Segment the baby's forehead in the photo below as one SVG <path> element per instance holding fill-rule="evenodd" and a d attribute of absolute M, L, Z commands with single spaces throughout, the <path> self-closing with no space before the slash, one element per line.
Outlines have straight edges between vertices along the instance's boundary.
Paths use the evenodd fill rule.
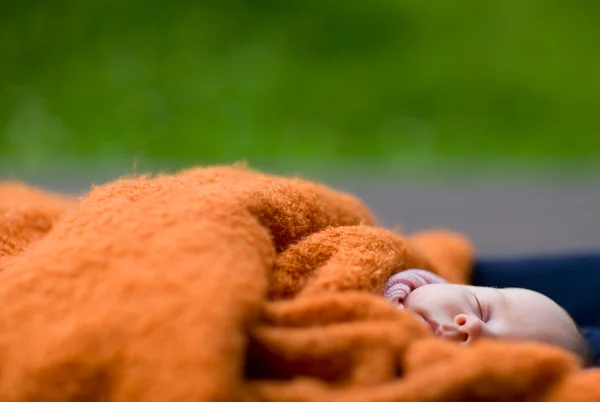
<path fill-rule="evenodd" d="M 467 290 L 479 298 L 482 298 L 485 302 L 512 313 L 516 314 L 520 312 L 539 315 L 550 314 L 567 314 L 562 308 L 551 299 L 540 293 L 524 288 L 507 288 L 485 287 L 457 284 L 444 284 L 436 286 L 447 286 L 456 289 L 460 289 Z"/>
<path fill-rule="evenodd" d="M 543 304 L 549 307 L 551 306 L 557 308 L 561 307 L 548 297 L 538 292 L 532 290 L 521 288 L 502 288 L 500 289 L 495 289 L 506 299 L 511 300 L 522 301 L 526 301 L 538 304 Z"/>
<path fill-rule="evenodd" d="M 497 289 L 497 301 L 516 319 L 527 321 L 534 320 L 538 322 L 552 322 L 556 324 L 560 321 L 563 321 L 565 325 L 570 325 L 572 320 L 566 311 L 558 304 L 548 297 L 540 293 L 531 290 L 519 288 L 506 288 L 502 289 Z"/>
<path fill-rule="evenodd" d="M 537 292 L 528 289 L 520 288 L 507 288 L 485 287 L 463 285 L 476 294 L 481 295 L 493 296 L 499 301 L 507 303 L 513 301 L 525 301 L 525 300 L 538 303 L 551 304 L 555 304 L 551 299 Z"/>
<path fill-rule="evenodd" d="M 495 308 L 513 316 L 515 321 L 519 321 L 523 319 L 527 320 L 531 315 L 542 316 L 562 314 L 564 310 L 549 298 L 537 292 L 521 288 L 498 288 L 469 286 L 469 290 L 475 294 L 478 298 L 482 298 L 486 303 L 490 304 Z"/>
<path fill-rule="evenodd" d="M 510 290 L 507 288 L 485 287 L 468 285 L 459 285 L 478 295 L 485 295 L 487 296 L 492 295 L 498 298 L 502 299 L 506 298 L 505 293 Z"/>

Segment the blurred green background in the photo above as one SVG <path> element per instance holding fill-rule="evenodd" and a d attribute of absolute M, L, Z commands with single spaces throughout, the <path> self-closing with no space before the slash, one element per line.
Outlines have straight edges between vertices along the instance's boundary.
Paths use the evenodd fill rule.
<path fill-rule="evenodd" d="M 408 159 L 432 161 L 455 160 L 547 161 L 571 165 L 600 158 L 600 2 L 596 0 L 457 0 L 445 2 L 421 0 L 307 0 L 303 1 L 271 0 L 170 1 L 112 0 L 3 1 L 0 7 L 0 161 L 30 167 L 71 160 L 176 160 L 194 163 L 229 162 L 243 158 L 249 161 L 351 163 L 356 161 L 390 166 Z"/>

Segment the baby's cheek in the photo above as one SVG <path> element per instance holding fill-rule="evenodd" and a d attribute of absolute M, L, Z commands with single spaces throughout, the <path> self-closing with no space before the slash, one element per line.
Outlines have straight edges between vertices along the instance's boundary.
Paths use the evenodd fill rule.
<path fill-rule="evenodd" d="M 402 301 L 400 305 L 402 309 L 411 309 L 418 306 L 419 305 L 418 298 L 414 298 L 414 293 L 415 292 L 411 293 Z"/>
<path fill-rule="evenodd" d="M 411 292 L 405 299 L 403 304 L 407 308 L 430 309 L 434 309 L 438 310 L 442 307 L 443 301 L 434 293 L 427 290 L 426 287 L 421 287 Z"/>

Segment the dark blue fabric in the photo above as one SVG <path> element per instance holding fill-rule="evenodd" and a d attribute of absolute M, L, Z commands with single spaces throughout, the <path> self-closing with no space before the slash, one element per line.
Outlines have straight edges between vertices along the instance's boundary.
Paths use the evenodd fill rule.
<path fill-rule="evenodd" d="M 586 335 L 591 345 L 596 351 L 600 353 L 600 252 L 595 253 L 564 255 L 535 256 L 508 258 L 493 258 L 487 259 L 481 258 L 476 261 L 473 272 L 472 281 L 474 286 L 509 287 L 517 287 L 529 289 L 539 292 L 551 298 L 565 309 L 572 317 Z M 597 365 L 600 365 L 600 359 L 596 359 Z"/>
<path fill-rule="evenodd" d="M 585 336 L 589 344 L 593 351 L 594 357 L 594 361 L 595 361 L 594 365 L 600 367 L 600 327 L 582 327 L 582 332 Z"/>

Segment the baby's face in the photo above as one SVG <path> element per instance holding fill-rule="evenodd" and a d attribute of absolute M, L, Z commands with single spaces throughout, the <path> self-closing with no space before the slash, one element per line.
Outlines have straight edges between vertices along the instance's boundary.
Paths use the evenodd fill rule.
<path fill-rule="evenodd" d="M 411 292 L 403 302 L 404 308 L 412 312 L 430 326 L 436 335 L 448 339 L 468 343 L 483 337 L 522 340 L 535 340 L 545 342 L 568 349 L 577 354 L 581 352 L 581 336 L 571 317 L 557 304 L 542 294 L 524 289 L 501 289 L 450 284 L 430 284 L 418 288 Z"/>

